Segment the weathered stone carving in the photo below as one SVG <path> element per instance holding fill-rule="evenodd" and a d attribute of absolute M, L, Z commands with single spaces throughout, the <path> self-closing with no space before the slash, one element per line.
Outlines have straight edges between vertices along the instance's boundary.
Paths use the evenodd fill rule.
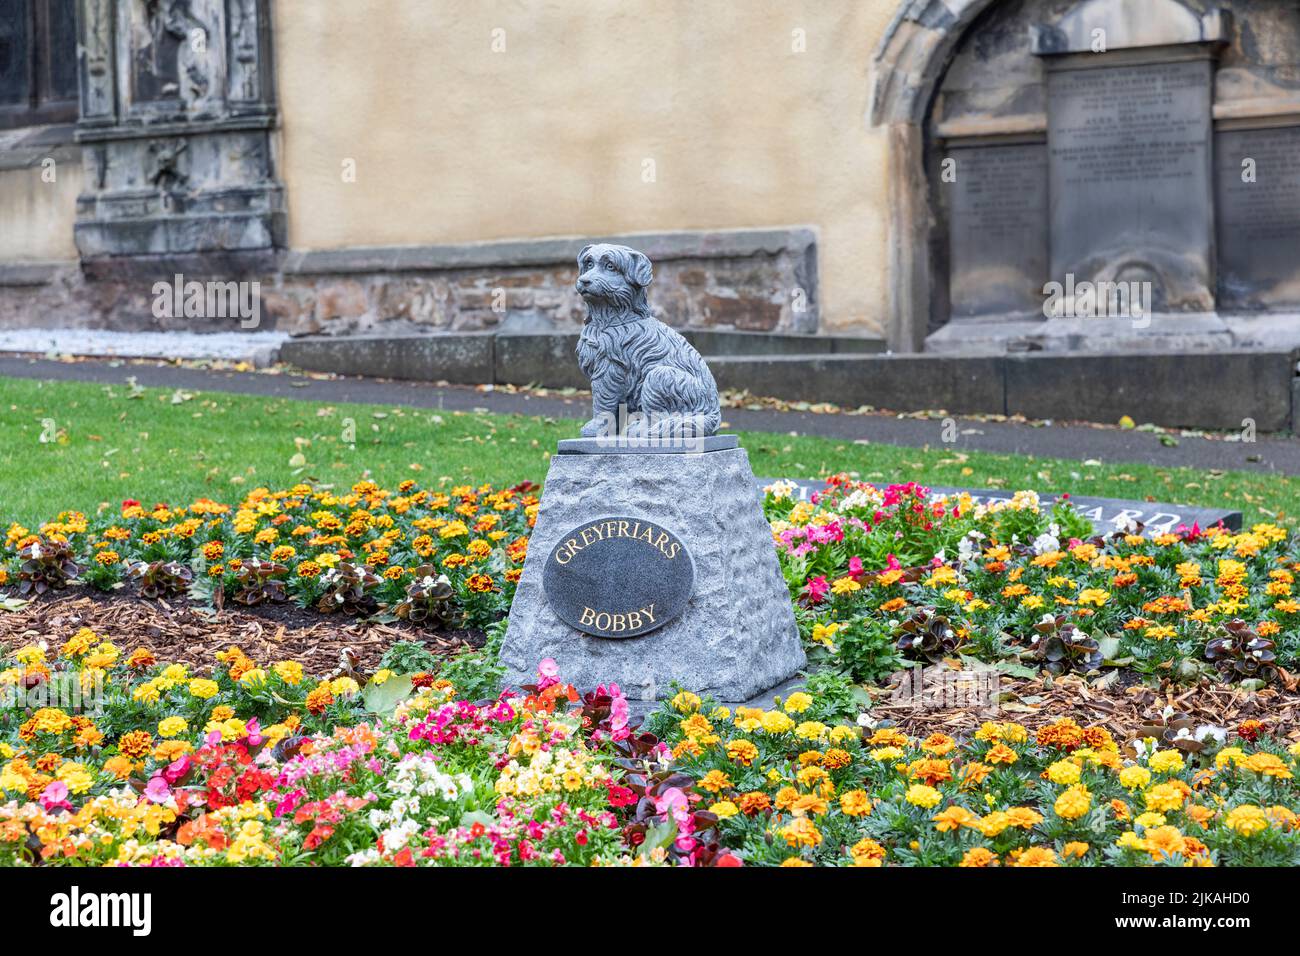
<path fill-rule="evenodd" d="M 86 188 L 78 200 L 77 243 L 83 262 L 109 260 L 114 273 L 151 268 L 149 258 L 128 261 L 126 257 L 172 257 L 159 268 L 179 266 L 176 256 L 192 256 L 185 268 L 193 271 L 243 269 L 261 272 L 275 268 L 275 250 L 283 246 L 285 229 L 282 187 L 274 179 L 269 140 L 275 110 L 261 77 L 269 47 L 266 0 L 80 0 L 82 95 L 78 140 L 85 145 Z M 210 253 L 231 254 L 214 260 Z"/>
<path fill-rule="evenodd" d="M 623 245 L 595 244 L 586 246 L 578 256 L 579 274 L 576 286 L 590 310 L 576 349 L 581 370 L 592 380 L 593 416 L 580 432 L 585 437 L 606 437 L 612 433 L 654 439 L 700 438 L 714 434 L 721 420 L 717 386 L 702 356 L 678 333 L 651 315 L 646 291 L 653 279 L 652 263 L 646 255 Z"/>

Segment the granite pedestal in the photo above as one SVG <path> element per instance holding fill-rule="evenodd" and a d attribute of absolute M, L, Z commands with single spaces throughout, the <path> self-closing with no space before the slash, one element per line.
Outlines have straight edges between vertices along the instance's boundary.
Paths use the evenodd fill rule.
<path fill-rule="evenodd" d="M 533 681 L 540 660 L 555 658 L 562 678 L 583 691 L 616 681 L 631 701 L 644 705 L 672 696 L 672 684 L 729 704 L 752 702 L 774 691 L 787 691 L 806 661 L 760 497 L 745 451 L 735 446 L 699 453 L 563 453 L 553 457 L 501 653 L 507 687 Z M 548 598 L 543 580 L 548 563 L 574 555 L 573 536 L 594 527 L 586 577 L 594 607 L 620 587 L 603 585 L 590 564 L 609 556 L 608 566 L 595 566 L 612 580 L 627 574 L 640 576 L 640 587 L 654 590 L 657 573 L 651 560 L 629 564 L 626 553 L 600 542 L 605 528 L 617 528 L 620 519 L 635 538 L 637 519 L 665 530 L 682 545 L 694 568 L 694 585 L 678 614 L 646 633 L 618 639 L 587 633 L 563 620 Z M 562 599 L 572 601 L 572 579 Z M 673 549 L 660 538 L 660 552 Z"/>

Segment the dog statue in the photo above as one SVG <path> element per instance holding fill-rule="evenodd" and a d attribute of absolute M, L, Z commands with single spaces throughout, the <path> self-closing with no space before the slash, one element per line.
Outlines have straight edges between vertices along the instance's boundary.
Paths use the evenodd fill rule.
<path fill-rule="evenodd" d="M 583 438 L 609 435 L 611 424 L 622 429 L 621 413 L 626 410 L 628 423 L 621 433 L 634 437 L 653 439 L 701 438 L 714 434 L 722 419 L 716 382 L 700 354 L 677 332 L 652 316 L 645 292 L 653 279 L 651 262 L 644 254 L 622 245 L 596 243 L 586 246 L 578 256 L 579 272 L 576 287 L 590 309 L 577 345 L 578 363 L 591 382 L 594 417 L 580 430 Z"/>

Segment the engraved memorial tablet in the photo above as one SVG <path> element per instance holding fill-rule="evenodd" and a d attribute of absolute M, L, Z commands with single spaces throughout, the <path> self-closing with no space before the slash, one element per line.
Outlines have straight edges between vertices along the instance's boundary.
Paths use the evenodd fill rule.
<path fill-rule="evenodd" d="M 549 555 L 543 574 L 543 590 L 556 615 L 573 627 L 596 637 L 622 639 L 649 633 L 681 614 L 694 589 L 695 575 L 692 557 L 683 542 L 672 532 L 652 522 L 631 517 L 617 516 L 595 519 L 562 536 Z"/>

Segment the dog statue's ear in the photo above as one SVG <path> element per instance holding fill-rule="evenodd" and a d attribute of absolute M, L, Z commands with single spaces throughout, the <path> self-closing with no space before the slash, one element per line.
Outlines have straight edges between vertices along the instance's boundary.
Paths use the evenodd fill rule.
<path fill-rule="evenodd" d="M 582 262 L 588 252 L 592 249 L 594 244 L 588 244 L 578 253 L 577 260 L 580 273 L 582 272 Z"/>
<path fill-rule="evenodd" d="M 653 282 L 653 271 L 651 261 L 643 253 L 630 249 L 630 262 L 628 270 L 628 278 L 642 288 L 648 287 Z"/>

